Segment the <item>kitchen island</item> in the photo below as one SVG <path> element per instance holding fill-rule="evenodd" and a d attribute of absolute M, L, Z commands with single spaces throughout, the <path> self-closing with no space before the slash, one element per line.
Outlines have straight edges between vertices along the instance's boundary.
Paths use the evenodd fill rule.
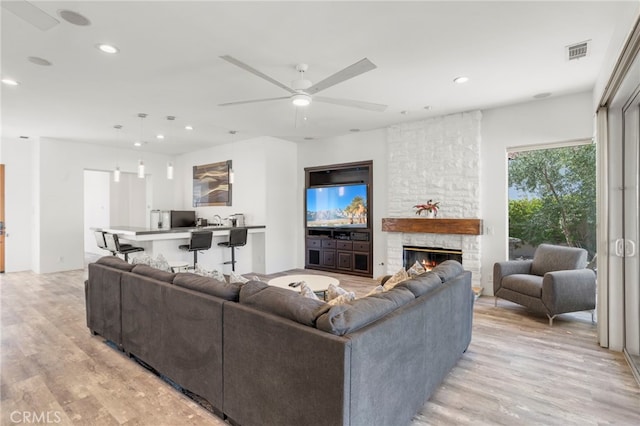
<path fill-rule="evenodd" d="M 92 230 L 117 234 L 120 241 L 144 248 L 146 254 L 155 258 L 158 254 L 162 254 L 169 262 L 184 261 L 190 264 L 193 262 L 193 254 L 179 249 L 178 246 L 189 243 L 191 232 L 209 230 L 213 232 L 213 237 L 211 249 L 199 253 L 198 262 L 202 267 L 210 270 L 215 269 L 228 273 L 231 269 L 231 265 L 224 265 L 224 262 L 230 260 L 230 248 L 218 247 L 218 243 L 227 241 L 229 237 L 229 231 L 234 228 L 227 226 L 213 226 L 161 229 L 154 229 L 141 227 L 119 226 L 100 227 Z M 251 272 L 264 273 L 265 267 L 265 226 L 261 225 L 245 226 L 248 231 L 247 245 L 236 249 L 236 273 L 247 273 Z M 130 255 L 133 259 L 137 255 Z"/>

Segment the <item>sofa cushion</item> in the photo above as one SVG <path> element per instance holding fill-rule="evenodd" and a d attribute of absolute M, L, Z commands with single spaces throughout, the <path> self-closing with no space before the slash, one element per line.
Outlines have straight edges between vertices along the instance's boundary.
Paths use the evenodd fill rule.
<path fill-rule="evenodd" d="M 95 263 L 125 271 L 131 271 L 134 267 L 134 265 L 130 264 L 122 259 L 116 256 L 104 256 L 97 260 Z"/>
<path fill-rule="evenodd" d="M 286 289 L 270 286 L 266 283 L 259 281 L 250 281 L 243 285 L 240 291 L 239 300 L 241 304 L 252 307 L 259 310 L 286 318 L 308 326 L 314 326 L 316 322 L 317 317 L 325 312 L 329 309 L 328 305 L 322 301 L 304 297 L 300 293 Z"/>
<path fill-rule="evenodd" d="M 133 273 L 168 283 L 172 283 L 176 274 L 159 270 L 155 268 L 145 265 L 140 264 L 133 267 L 132 271 Z"/>
<path fill-rule="evenodd" d="M 414 294 L 406 288 L 394 288 L 388 291 L 371 295 L 363 298 L 357 299 L 344 305 L 334 306 L 327 312 L 318 317 L 316 324 L 318 329 L 337 335 L 343 335 L 357 330 L 375 321 L 400 307 L 401 306 L 415 299 Z"/>
<path fill-rule="evenodd" d="M 514 274 L 504 277 L 502 280 L 502 287 L 506 288 L 519 293 L 538 298 L 541 298 L 542 292 L 543 277 L 535 275 L 523 274 Z"/>
<path fill-rule="evenodd" d="M 230 301 L 238 301 L 241 284 L 235 283 L 228 283 L 225 281 L 221 281 L 210 277 L 206 277 L 192 273 L 177 273 L 172 283 L 177 286 L 187 288 L 196 291 L 204 293 Z"/>
<path fill-rule="evenodd" d="M 437 274 L 440 278 L 443 283 L 450 279 L 455 277 L 464 272 L 462 265 L 458 262 L 454 260 L 447 260 L 437 265 L 432 271 Z"/>
<path fill-rule="evenodd" d="M 586 267 L 587 263 L 587 251 L 580 248 L 568 247 L 545 244 L 540 244 L 536 249 L 531 267 L 531 273 L 535 275 L 544 276 L 544 273 L 562 270 L 582 269 Z"/>
<path fill-rule="evenodd" d="M 443 284 L 439 275 L 432 271 L 428 271 L 414 278 L 405 281 L 398 284 L 395 288 L 405 288 L 411 291 L 416 298 L 426 294 L 442 286 Z"/>

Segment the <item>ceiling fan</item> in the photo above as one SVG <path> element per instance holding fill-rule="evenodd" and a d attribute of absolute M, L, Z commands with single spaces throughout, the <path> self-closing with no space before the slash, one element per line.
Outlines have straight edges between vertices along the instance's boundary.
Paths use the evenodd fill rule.
<path fill-rule="evenodd" d="M 351 107 L 380 112 L 386 109 L 387 105 L 347 99 L 341 99 L 318 96 L 314 94 L 347 80 L 377 68 L 371 61 L 365 58 L 337 72 L 323 80 L 315 84 L 303 77 L 308 68 L 307 64 L 297 64 L 296 69 L 300 75 L 300 78 L 292 81 L 291 88 L 261 72 L 241 61 L 229 55 L 225 55 L 220 58 L 249 72 L 289 92 L 289 96 L 251 100 L 230 102 L 219 104 L 219 106 L 230 106 L 244 104 L 289 99 L 295 106 L 306 106 L 310 104 L 312 100 L 327 103 Z"/>

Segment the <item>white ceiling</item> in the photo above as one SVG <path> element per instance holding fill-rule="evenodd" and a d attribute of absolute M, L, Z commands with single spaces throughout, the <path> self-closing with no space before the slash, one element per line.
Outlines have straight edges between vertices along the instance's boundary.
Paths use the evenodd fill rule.
<path fill-rule="evenodd" d="M 2 138 L 46 137 L 132 148 L 143 129 L 144 150 L 175 154 L 265 134 L 295 141 L 343 135 L 354 129 L 368 130 L 439 115 L 533 100 L 535 94 L 550 92 L 553 97 L 592 89 L 616 24 L 630 11 L 629 2 L 591 1 L 571 2 L 303 2 L 125 1 L 35 1 L 31 3 L 60 22 L 52 28 L 43 32 L 5 8 L 1 10 L 2 77 L 19 80 L 18 87 L 2 86 Z M 316 83 L 366 56 L 378 68 L 322 91 L 322 96 L 359 100 L 389 105 L 384 113 L 317 102 L 298 110 L 287 100 L 223 107 L 219 103 L 288 95 L 286 91 L 219 58 L 229 54 L 288 86 L 296 76 L 295 64 L 308 63 L 306 78 Z M 566 59 L 565 46 L 590 39 L 590 56 L 570 62 Z M 59 9 L 76 11 L 91 20 L 91 26 L 75 26 L 59 17 Z M 117 55 L 107 55 L 94 48 L 97 43 L 112 43 L 121 49 Z M 45 58 L 54 65 L 46 67 L 28 62 L 29 55 Z M 451 81 L 457 76 L 469 76 L 470 82 L 460 85 Z M 141 127 L 138 112 L 148 113 Z M 161 141 L 154 138 L 157 132 L 168 136 Z M 165 119 L 169 114 L 177 117 L 173 123 Z M 118 123 L 124 126 L 120 132 L 112 127 Z M 195 130 L 183 130 L 190 123 Z"/>

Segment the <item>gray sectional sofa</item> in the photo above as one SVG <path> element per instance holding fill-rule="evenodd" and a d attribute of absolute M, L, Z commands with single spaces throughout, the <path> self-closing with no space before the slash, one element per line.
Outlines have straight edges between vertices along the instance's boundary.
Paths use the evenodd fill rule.
<path fill-rule="evenodd" d="M 358 299 L 346 305 L 330 306 L 321 301 L 305 298 L 294 292 L 254 280 L 244 284 L 230 284 L 188 273 L 169 274 L 143 265 L 131 265 L 114 257 L 105 257 L 89 265 L 89 278 L 85 284 L 88 327 L 183 388 L 207 401 L 212 411 L 232 424 L 247 426 L 258 425 L 397 425 L 409 423 L 465 351 L 471 340 L 473 301 L 470 272 L 464 271 L 459 263 L 449 260 L 430 272 L 399 284 L 390 291 Z"/>

